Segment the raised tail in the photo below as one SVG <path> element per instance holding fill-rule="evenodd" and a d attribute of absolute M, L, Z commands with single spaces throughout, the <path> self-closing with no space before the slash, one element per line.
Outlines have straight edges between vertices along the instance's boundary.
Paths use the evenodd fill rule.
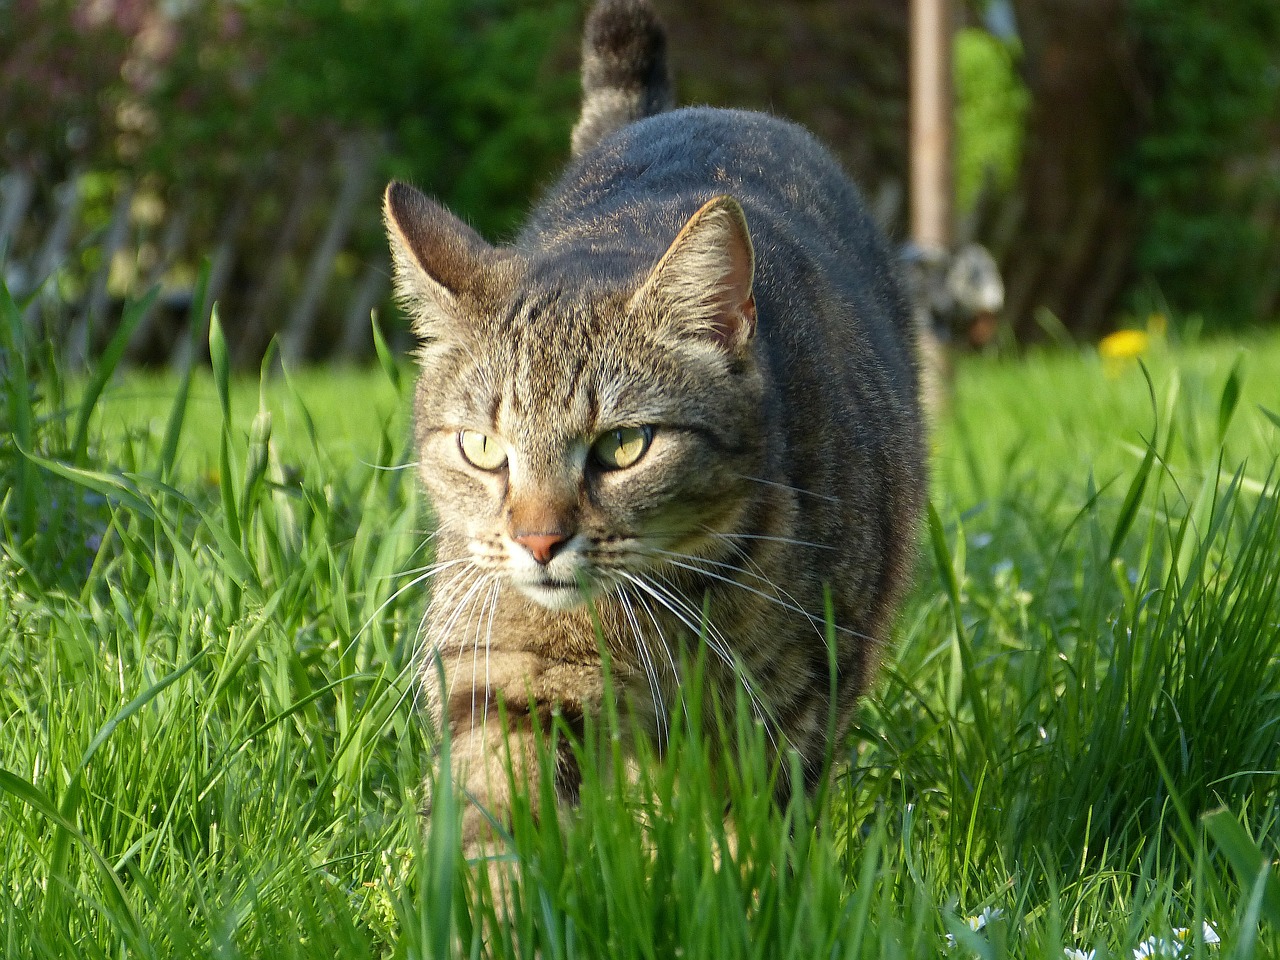
<path fill-rule="evenodd" d="M 582 72 L 583 100 L 581 115 L 572 133 L 572 155 L 576 157 L 587 151 L 602 139 L 631 122 L 671 109 L 674 105 L 671 79 L 667 63 L 665 30 L 647 0 L 599 0 L 589 14 L 584 31 Z"/>

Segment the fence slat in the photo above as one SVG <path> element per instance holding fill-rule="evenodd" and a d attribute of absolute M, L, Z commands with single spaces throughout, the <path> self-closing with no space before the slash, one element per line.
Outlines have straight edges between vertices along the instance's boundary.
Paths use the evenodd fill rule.
<path fill-rule="evenodd" d="M 134 183 L 126 183 L 121 188 L 113 207 L 110 221 L 100 246 L 101 263 L 93 279 L 85 305 L 69 331 L 67 342 L 67 359 L 74 368 L 81 365 L 88 359 L 95 329 L 100 323 L 107 306 L 109 281 L 115 256 L 124 246 L 129 234 L 131 208 L 135 190 Z"/>
<path fill-rule="evenodd" d="M 250 206 L 249 200 L 253 193 L 252 184 L 246 181 L 220 224 L 217 241 L 211 263 L 207 296 L 199 322 L 201 327 L 199 337 L 179 337 L 170 361 L 171 369 L 182 372 L 192 360 L 193 343 L 197 341 L 203 343 L 213 307 L 218 301 L 230 277 L 236 254 L 235 245 L 241 228 L 248 214 Z"/>
<path fill-rule="evenodd" d="M 282 358 L 287 362 L 296 363 L 304 358 L 310 341 L 318 307 L 332 271 L 334 261 L 341 250 L 373 173 L 378 141 L 369 136 L 353 136 L 344 143 L 341 163 L 344 174 L 341 189 L 326 231 L 311 260 L 299 299 L 289 319 L 282 338 Z"/>
<path fill-rule="evenodd" d="M 64 263 L 81 204 L 78 173 L 54 190 L 55 213 L 30 277 L 30 289 L 34 289 L 54 273 Z M 23 317 L 29 331 L 34 327 L 39 317 L 41 297 L 34 298 Z"/>
<path fill-rule="evenodd" d="M 344 323 L 343 337 L 338 350 L 338 356 L 350 360 L 368 354 L 371 341 L 370 326 L 370 313 L 386 294 L 388 283 L 387 278 L 388 270 L 387 265 L 379 262 L 373 262 L 367 265 L 351 301 Z"/>
<path fill-rule="evenodd" d="M 171 216 L 160 241 L 160 254 L 148 272 L 140 292 L 144 293 L 162 281 L 165 274 L 176 262 L 184 247 L 191 220 L 189 206 L 184 206 Z M 136 359 L 138 353 L 152 336 L 158 307 L 164 298 L 163 292 L 148 307 L 135 328 L 127 353 L 130 359 Z"/>
<path fill-rule="evenodd" d="M 293 193 L 268 257 L 266 270 L 249 302 L 243 324 L 238 325 L 239 339 L 234 354 L 237 363 L 243 366 L 257 362 L 270 338 L 279 328 L 279 321 L 272 322 L 269 313 L 278 303 L 288 274 L 287 266 L 298 245 L 302 226 L 316 202 L 321 170 L 318 163 L 313 160 L 303 164 L 295 177 Z"/>
<path fill-rule="evenodd" d="M 25 170 L 12 170 L 0 179 L 0 195 L 4 196 L 0 204 L 0 255 L 8 254 L 10 241 L 17 232 L 22 223 L 35 191 L 35 181 L 33 176 Z"/>

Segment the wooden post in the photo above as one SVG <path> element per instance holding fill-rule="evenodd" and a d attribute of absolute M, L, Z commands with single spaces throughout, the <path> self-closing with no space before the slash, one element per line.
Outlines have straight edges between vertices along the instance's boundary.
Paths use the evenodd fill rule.
<path fill-rule="evenodd" d="M 910 0 L 910 98 L 910 211 L 912 240 L 922 251 L 946 251 L 951 244 L 952 195 L 952 169 L 951 154 L 953 105 L 951 74 L 952 13 L 950 0 Z"/>

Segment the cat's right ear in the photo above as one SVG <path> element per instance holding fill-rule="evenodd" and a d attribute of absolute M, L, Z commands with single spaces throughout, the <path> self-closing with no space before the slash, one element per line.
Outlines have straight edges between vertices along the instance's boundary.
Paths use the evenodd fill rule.
<path fill-rule="evenodd" d="M 426 342 L 447 339 L 463 319 L 458 301 L 460 296 L 474 287 L 486 263 L 492 262 L 495 252 L 475 231 L 442 206 L 411 186 L 394 180 L 386 189 L 384 200 L 384 218 L 391 249 L 396 293 L 409 312 L 415 334 Z"/>

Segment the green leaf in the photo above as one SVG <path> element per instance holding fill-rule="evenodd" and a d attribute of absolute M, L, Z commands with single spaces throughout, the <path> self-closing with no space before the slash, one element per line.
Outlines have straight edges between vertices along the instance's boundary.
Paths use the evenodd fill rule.
<path fill-rule="evenodd" d="M 1270 864 L 1259 845 L 1252 840 L 1237 820 L 1226 809 L 1220 808 L 1203 815 L 1202 820 L 1207 830 L 1236 873 L 1243 888 L 1249 890 L 1260 884 L 1262 889 L 1257 895 L 1261 897 L 1262 911 L 1269 923 L 1280 927 L 1280 885 L 1270 871 Z"/>
<path fill-rule="evenodd" d="M 1226 380 L 1220 400 L 1218 415 L 1218 422 L 1219 444 L 1224 440 L 1227 429 L 1238 405 L 1242 389 L 1244 353 L 1240 353 L 1237 357 Z"/>
<path fill-rule="evenodd" d="M 100 494 L 110 500 L 116 501 L 149 518 L 155 518 L 153 507 L 142 495 L 136 486 L 126 478 L 119 475 L 76 467 L 69 464 L 39 456 L 19 446 L 20 452 L 33 463 L 55 474 Z"/>
<path fill-rule="evenodd" d="M 1154 439 L 1147 447 L 1144 457 L 1130 484 L 1120 510 L 1111 538 L 1107 556 L 1108 562 L 1114 560 L 1119 554 L 1126 536 L 1136 518 L 1155 458 Z"/>

